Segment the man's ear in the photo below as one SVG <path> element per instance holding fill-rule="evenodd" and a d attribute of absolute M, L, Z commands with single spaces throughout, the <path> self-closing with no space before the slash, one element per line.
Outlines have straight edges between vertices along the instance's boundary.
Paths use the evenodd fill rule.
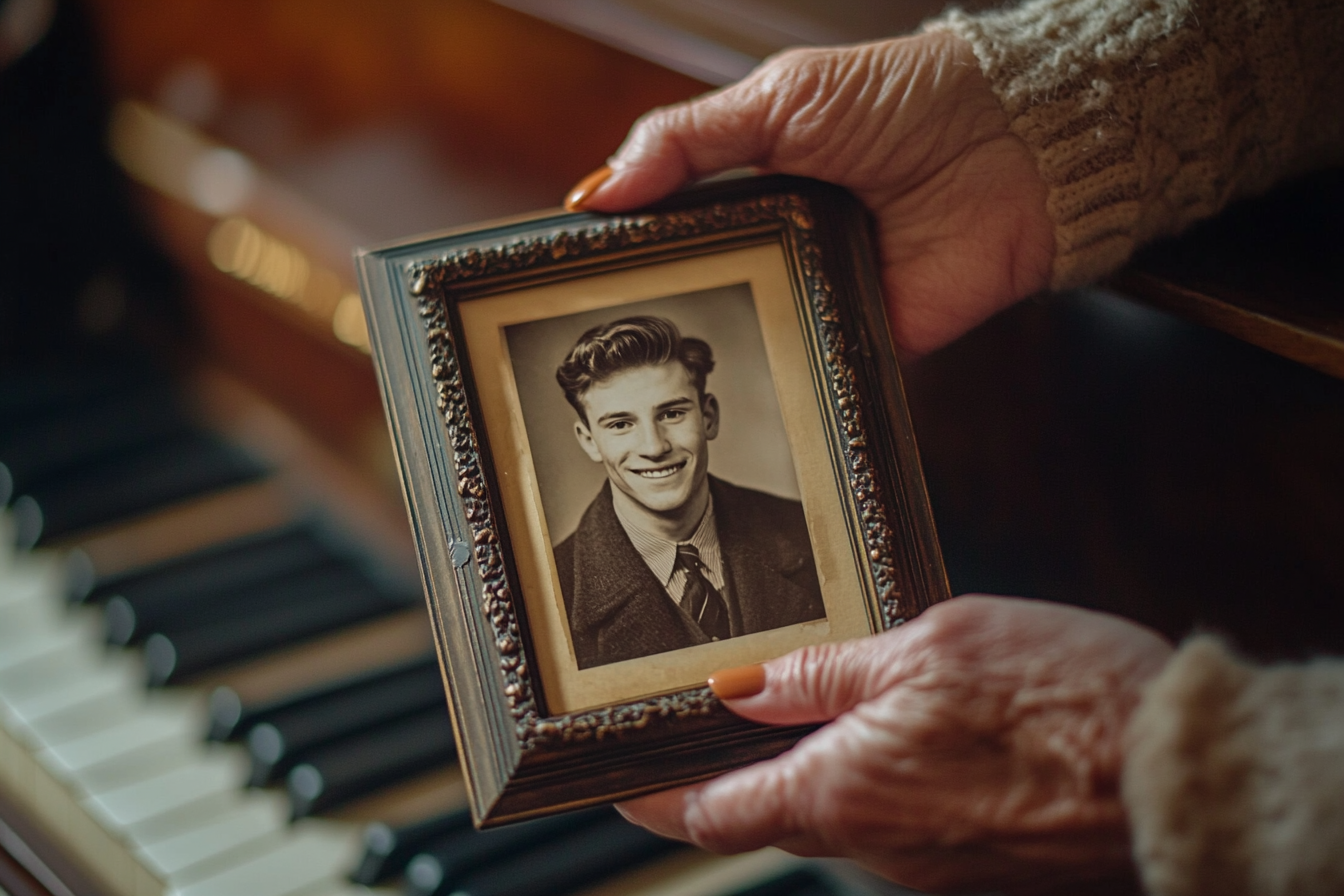
<path fill-rule="evenodd" d="M 577 420 L 574 425 L 574 433 L 580 446 L 593 462 L 602 462 L 602 456 L 586 424 L 581 420 Z"/>
<path fill-rule="evenodd" d="M 705 434 L 707 440 L 713 440 L 718 434 L 720 418 L 719 406 L 716 397 L 711 393 L 706 393 L 701 400 L 702 416 L 704 420 Z"/>

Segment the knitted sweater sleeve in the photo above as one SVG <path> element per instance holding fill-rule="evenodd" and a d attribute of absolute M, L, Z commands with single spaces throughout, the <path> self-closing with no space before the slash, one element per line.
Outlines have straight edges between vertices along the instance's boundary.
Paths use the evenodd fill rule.
<path fill-rule="evenodd" d="M 1218 640 L 1204 635 L 1187 642 L 1148 689 L 1129 726 L 1121 789 L 1133 830 L 1133 849 L 1147 890 L 1156 896 L 1325 896 L 1344 891 L 1344 660 L 1317 660 L 1306 664 L 1257 667 L 1236 660 Z"/>
<path fill-rule="evenodd" d="M 1124 263 L 1137 246 L 1217 212 L 1232 199 L 1261 191 L 1280 178 L 1344 159 L 1344 4 L 1333 0 L 1030 0 L 1008 9 L 972 15 L 953 10 L 925 28 L 952 31 L 968 41 L 1010 118 L 1012 130 L 1027 143 L 1049 188 L 1048 212 L 1055 225 L 1056 251 L 1051 286 L 1060 290 L 1106 275 Z"/>

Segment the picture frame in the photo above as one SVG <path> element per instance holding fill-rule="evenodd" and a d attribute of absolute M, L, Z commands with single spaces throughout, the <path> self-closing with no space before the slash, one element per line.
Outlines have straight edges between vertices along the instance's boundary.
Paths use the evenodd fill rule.
<path fill-rule="evenodd" d="M 808 644 L 868 635 L 896 626 L 950 595 L 876 275 L 866 213 L 844 190 L 807 179 L 774 176 L 731 179 L 690 189 L 648 209 L 617 215 L 556 211 L 398 242 L 355 255 L 372 349 L 392 434 L 475 821 L 490 826 L 618 800 L 710 777 L 785 750 L 810 728 L 760 726 L 729 713 L 704 682 L 717 669 L 759 662 Z M 628 358 L 610 347 L 619 338 L 662 346 L 663 355 Z M 682 556 L 691 541 L 702 553 Z"/>

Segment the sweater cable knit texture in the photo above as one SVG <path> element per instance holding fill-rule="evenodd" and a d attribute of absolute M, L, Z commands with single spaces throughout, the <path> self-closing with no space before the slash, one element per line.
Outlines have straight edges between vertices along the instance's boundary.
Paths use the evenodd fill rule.
<path fill-rule="evenodd" d="M 1049 188 L 1047 211 L 1055 225 L 1056 249 L 1051 287 L 1061 289 L 1096 280 L 1124 263 L 1137 246 L 1217 212 L 1232 199 L 1261 191 L 1282 177 L 1344 157 L 1344 3 L 1277 0 L 1143 0 L 1102 4 L 1094 0 L 1030 0 L 1016 7 L 973 16 L 954 10 L 925 28 L 951 31 L 969 42 L 1010 118 L 1012 131 L 1027 143 Z"/>

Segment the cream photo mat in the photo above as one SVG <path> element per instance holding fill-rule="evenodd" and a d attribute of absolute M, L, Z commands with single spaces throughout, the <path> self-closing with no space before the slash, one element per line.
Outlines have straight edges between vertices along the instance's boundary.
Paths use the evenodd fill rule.
<path fill-rule="evenodd" d="M 817 397 L 809 355 L 796 308 L 788 261 L 779 242 L 769 242 L 495 294 L 462 302 L 458 307 L 498 481 L 521 593 L 534 648 L 530 661 L 540 675 L 549 713 L 558 714 L 587 710 L 700 686 L 717 669 L 760 662 L 806 645 L 863 636 L 874 631 L 866 571 L 851 542 L 850 506 L 834 477 L 827 433 L 834 424 Z M 741 283 L 749 283 L 794 464 L 826 610 L 825 619 L 581 670 L 576 665 L 545 516 L 504 329 L 511 325 Z"/>

